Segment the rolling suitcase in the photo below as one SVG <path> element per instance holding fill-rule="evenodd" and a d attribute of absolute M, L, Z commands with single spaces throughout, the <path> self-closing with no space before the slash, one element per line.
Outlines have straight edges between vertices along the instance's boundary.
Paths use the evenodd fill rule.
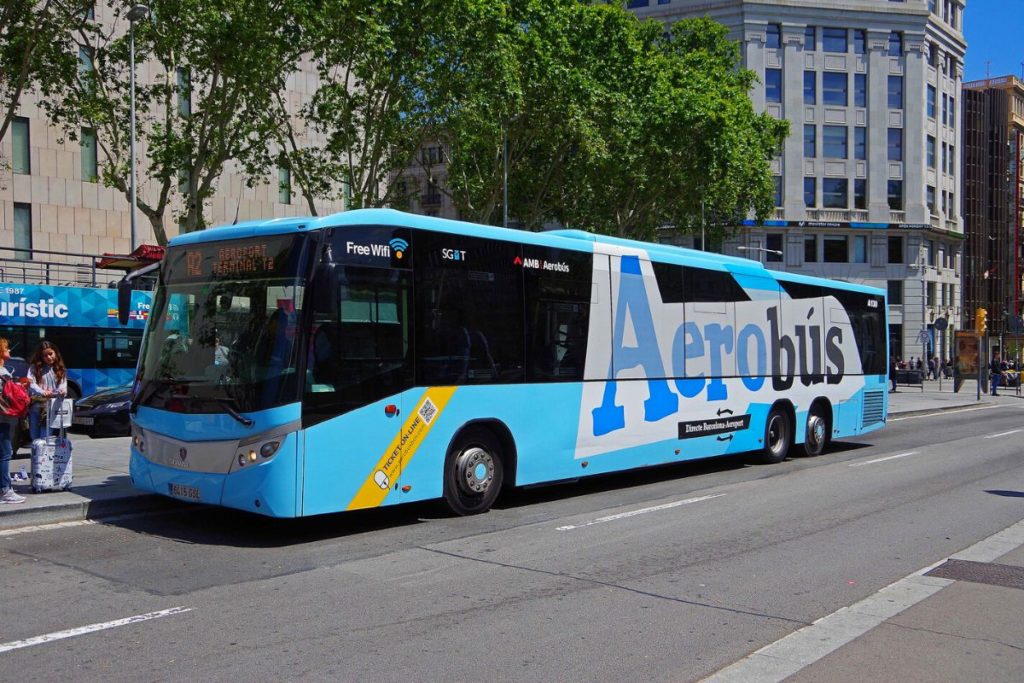
<path fill-rule="evenodd" d="M 65 431 L 62 427 L 57 436 L 33 440 L 31 448 L 31 486 L 33 492 L 58 491 L 71 489 L 72 483 L 72 443 L 66 436 Z"/>

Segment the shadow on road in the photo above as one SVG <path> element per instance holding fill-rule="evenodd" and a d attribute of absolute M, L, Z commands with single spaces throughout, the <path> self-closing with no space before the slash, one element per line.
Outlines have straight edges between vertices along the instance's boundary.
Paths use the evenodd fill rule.
<path fill-rule="evenodd" d="M 1007 497 L 1017 497 L 1024 498 L 1024 492 L 1020 491 L 996 490 L 987 490 L 984 492 L 994 495 L 1002 496 Z"/>

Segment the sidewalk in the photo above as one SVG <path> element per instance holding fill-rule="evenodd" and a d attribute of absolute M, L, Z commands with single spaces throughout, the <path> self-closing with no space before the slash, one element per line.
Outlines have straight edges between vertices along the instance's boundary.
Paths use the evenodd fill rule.
<path fill-rule="evenodd" d="M 74 486 L 72 490 L 59 492 L 31 493 L 29 481 L 13 481 L 15 491 L 27 498 L 22 504 L 0 504 L 0 530 L 44 524 L 101 518 L 152 510 L 175 505 L 174 500 L 137 491 L 132 487 L 128 471 L 129 437 L 101 438 L 94 439 L 80 434 L 69 434 L 74 446 L 73 455 Z M 31 470 L 28 446 L 22 447 L 11 462 L 12 479 L 23 469 L 29 474 Z"/>
<path fill-rule="evenodd" d="M 0 530 L 33 525 L 101 518 L 178 505 L 172 499 L 136 491 L 132 488 L 128 471 L 129 437 L 103 438 L 94 439 L 80 434 L 71 434 L 73 444 L 74 487 L 71 491 L 34 494 L 29 491 L 28 482 L 15 481 L 15 490 L 27 498 L 26 503 L 15 505 L 0 505 Z M 942 410 L 977 405 L 977 382 L 966 382 L 960 393 L 952 393 L 953 380 L 925 381 L 923 390 L 918 386 L 900 386 L 897 392 L 889 394 L 891 415 Z M 27 448 L 22 448 L 11 464 L 12 476 L 23 467 L 28 471 L 31 467 Z M 996 398 L 982 394 L 980 402 L 1017 400 L 1012 389 Z"/>

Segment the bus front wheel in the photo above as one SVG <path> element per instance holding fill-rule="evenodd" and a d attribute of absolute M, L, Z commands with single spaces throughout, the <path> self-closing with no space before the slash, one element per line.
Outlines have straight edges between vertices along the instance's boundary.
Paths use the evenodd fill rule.
<path fill-rule="evenodd" d="M 792 430 L 790 418 L 783 408 L 776 406 L 771 409 L 766 420 L 763 450 L 759 461 L 766 464 L 772 464 L 782 462 L 787 457 L 792 438 Z"/>
<path fill-rule="evenodd" d="M 444 498 L 449 508 L 457 515 L 471 515 L 485 512 L 492 506 L 502 487 L 504 470 L 500 445 L 489 431 L 479 428 L 469 428 L 460 435 L 447 455 L 445 465 Z"/>

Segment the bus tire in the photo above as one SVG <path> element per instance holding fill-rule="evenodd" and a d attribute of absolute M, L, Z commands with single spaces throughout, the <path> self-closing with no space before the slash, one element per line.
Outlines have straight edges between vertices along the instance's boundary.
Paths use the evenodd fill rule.
<path fill-rule="evenodd" d="M 449 508 L 459 516 L 478 514 L 488 511 L 495 501 L 502 487 L 504 475 L 504 468 L 501 448 L 498 441 L 489 430 L 477 427 L 469 427 L 460 434 L 446 456 L 444 478 L 444 498 Z"/>
<path fill-rule="evenodd" d="M 802 449 L 805 455 L 809 457 L 815 457 L 823 454 L 829 443 L 829 422 L 827 414 L 823 406 L 819 403 L 814 403 L 808 413 Z"/>
<path fill-rule="evenodd" d="M 765 464 L 773 464 L 781 462 L 786 459 L 792 440 L 792 424 L 789 415 L 785 409 L 777 405 L 772 407 L 766 420 L 763 447 L 759 460 Z"/>

